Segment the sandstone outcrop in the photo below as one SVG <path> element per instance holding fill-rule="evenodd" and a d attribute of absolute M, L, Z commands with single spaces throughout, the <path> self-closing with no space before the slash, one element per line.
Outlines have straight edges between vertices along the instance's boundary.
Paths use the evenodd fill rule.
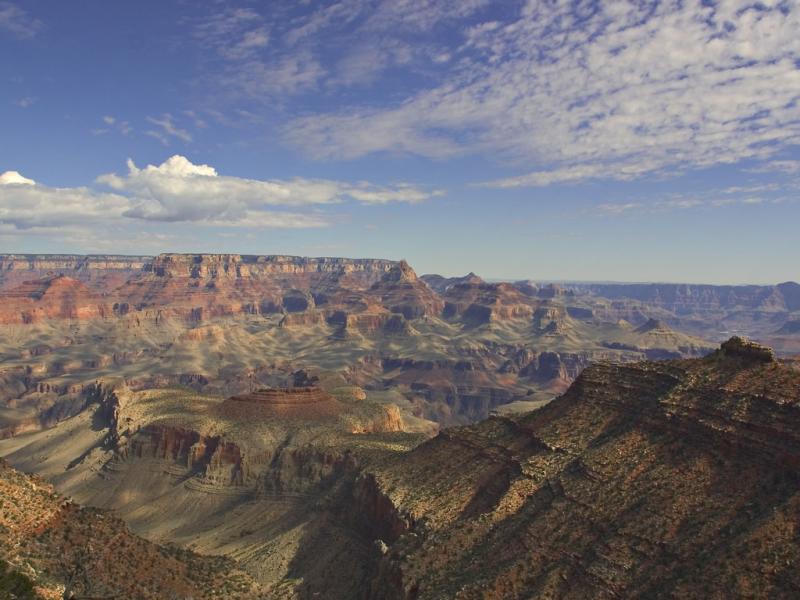
<path fill-rule="evenodd" d="M 429 287 L 441 295 L 445 294 L 449 288 L 455 285 L 465 284 L 471 286 L 485 284 L 484 280 L 478 276 L 473 271 L 462 277 L 452 277 L 448 278 L 434 274 L 427 274 L 420 277 Z"/>
<path fill-rule="evenodd" d="M 376 282 L 370 289 L 370 293 L 376 295 L 380 301 L 390 312 L 402 314 L 406 319 L 413 319 L 425 316 L 436 316 L 440 314 L 444 305 L 442 299 L 420 279 L 406 261 L 401 261 L 387 271 L 380 281 Z"/>
<path fill-rule="evenodd" d="M 751 361 L 768 363 L 775 362 L 775 354 L 771 348 L 750 341 L 737 336 L 734 336 L 720 346 L 720 352 L 727 357 L 739 358 L 747 361 Z"/>
<path fill-rule="evenodd" d="M 480 280 L 467 279 L 449 286 L 444 293 L 445 304 L 442 317 L 449 319 L 459 317 L 471 325 L 475 326 L 487 324 L 493 321 L 516 318 L 531 318 L 534 308 L 529 299 L 510 284 L 501 283 L 497 284 L 488 284 Z"/>

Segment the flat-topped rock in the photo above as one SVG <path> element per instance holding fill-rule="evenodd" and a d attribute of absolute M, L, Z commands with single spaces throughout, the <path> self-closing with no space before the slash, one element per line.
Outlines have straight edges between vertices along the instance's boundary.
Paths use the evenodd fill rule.
<path fill-rule="evenodd" d="M 247 394 L 239 395 L 231 397 L 230 400 L 240 402 L 249 402 L 265 404 L 288 404 L 292 405 L 305 404 L 312 404 L 336 400 L 321 388 L 310 386 L 308 387 L 300 387 L 281 389 L 269 388 L 260 390 Z"/>
<path fill-rule="evenodd" d="M 278 419 L 283 418 L 316 420 L 331 418 L 337 416 L 346 410 L 346 406 L 319 387 L 296 387 L 284 389 L 263 389 L 246 394 L 236 395 L 226 400 L 220 405 L 219 410 L 222 416 L 245 419 L 256 418 Z"/>
<path fill-rule="evenodd" d="M 775 358 L 774 351 L 770 348 L 738 336 L 733 336 L 728 340 L 721 344 L 721 351 L 725 356 L 742 358 L 759 362 L 774 362 Z"/>

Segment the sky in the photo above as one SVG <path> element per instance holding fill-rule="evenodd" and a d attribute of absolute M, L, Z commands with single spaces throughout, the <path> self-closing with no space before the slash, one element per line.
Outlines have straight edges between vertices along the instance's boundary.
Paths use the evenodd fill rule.
<path fill-rule="evenodd" d="M 800 1 L 638 2 L 439 0 L 242 1 L 138 0 L 0 0 L 0 253 L 126 253 L 190 252 L 406 258 L 418 272 L 458 275 L 471 271 L 489 279 L 775 283 L 800 277 Z"/>

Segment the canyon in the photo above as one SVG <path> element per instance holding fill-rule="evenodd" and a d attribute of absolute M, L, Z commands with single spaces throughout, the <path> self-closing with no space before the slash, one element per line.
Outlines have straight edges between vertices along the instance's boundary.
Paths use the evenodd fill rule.
<path fill-rule="evenodd" d="M 0 259 L 0 452 L 0 483 L 16 504 L 3 505 L 3 530 L 16 536 L 0 544 L 0 566 L 37 588 L 39 597 L 58 597 L 79 571 L 83 594 L 115 593 L 102 563 L 131 552 L 115 576 L 130 578 L 130 597 L 203 597 L 226 589 L 224 597 L 417 599 L 440 598 L 726 597 L 724 592 L 790 598 L 796 590 L 796 511 L 800 369 L 788 351 L 798 336 L 791 284 L 746 294 L 714 288 L 676 292 L 520 282 L 488 282 L 471 273 L 463 277 L 419 276 L 406 261 L 201 254 L 153 256 L 3 255 Z M 775 350 L 735 336 L 717 345 L 725 319 L 789 340 Z M 78 538 L 109 549 L 81 572 L 79 552 L 55 559 Z M 154 556 L 165 556 L 162 570 L 142 566 Z"/>
<path fill-rule="evenodd" d="M 640 310 L 683 332 L 714 341 L 721 341 L 732 335 L 743 335 L 773 347 L 779 354 L 790 355 L 800 353 L 800 339 L 797 335 L 800 318 L 800 284 L 792 281 L 774 285 L 715 285 L 679 284 L 570 284 L 570 289 L 586 299 L 594 298 L 602 305 L 609 305 L 624 310 Z"/>
<path fill-rule="evenodd" d="M 641 329 L 649 317 L 643 312 L 600 310 L 557 287 L 485 282 L 475 275 L 442 286 L 430 285 L 403 261 L 279 256 L 169 255 L 150 257 L 41 255 L 0 255 L 0 436 L 35 430 L 77 413 L 96 380 L 121 379 L 134 390 L 185 385 L 197 391 L 230 396 L 262 386 L 281 386 L 298 370 L 341 376 L 350 384 L 392 395 L 410 415 L 444 425 L 465 424 L 486 417 L 495 410 L 523 410 L 540 405 L 562 392 L 592 360 L 632 360 L 700 355 L 712 349 L 708 341 L 664 326 Z"/>
<path fill-rule="evenodd" d="M 90 535 L 110 540 L 108 553 L 97 557 L 100 565 L 138 540 L 126 563 L 137 569 L 139 556 L 168 551 L 178 558 L 163 568 L 181 574 L 181 561 L 237 561 L 226 570 L 231 597 L 420 599 L 461 598 L 763 597 L 790 598 L 800 589 L 797 573 L 800 434 L 797 427 L 800 398 L 800 363 L 777 359 L 771 349 L 734 337 L 704 358 L 626 363 L 598 362 L 586 367 L 564 394 L 539 409 L 522 414 L 495 415 L 473 425 L 409 432 L 401 415 L 361 389 L 321 380 L 312 384 L 300 373 L 295 388 L 259 390 L 227 398 L 204 396 L 185 389 L 134 390 L 121 386 L 98 386 L 84 411 L 48 429 L 0 441 L 0 452 L 14 468 L 44 476 L 71 504 L 41 481 L 3 466 L 0 484 L 27 520 L 10 528 L 40 542 L 0 544 L 0 558 L 42 585 L 69 569 L 69 561 L 52 562 L 64 534 L 47 534 L 68 514 L 79 514 Z M 225 577 L 210 567 L 202 571 L 207 586 L 225 586 Z M 178 578 L 176 584 L 188 589 L 193 581 Z M 107 584 L 88 574 L 93 586 Z M 125 526 L 134 533 L 110 534 Z M 101 509 L 80 509 L 76 502 Z"/>

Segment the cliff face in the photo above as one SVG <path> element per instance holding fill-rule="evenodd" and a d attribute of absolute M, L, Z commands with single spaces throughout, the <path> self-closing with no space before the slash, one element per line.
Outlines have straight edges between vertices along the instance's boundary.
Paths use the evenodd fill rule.
<path fill-rule="evenodd" d="M 0 324 L 29 324 L 56 319 L 72 319 L 81 320 L 105 317 L 113 313 L 112 304 L 81 281 L 62 275 L 58 275 L 33 281 L 28 281 L 2 294 L 3 302 L 0 312 Z"/>
<path fill-rule="evenodd" d="M 119 375 L 137 389 L 183 385 L 228 397 L 259 385 L 280 385 L 280 379 L 295 369 L 336 372 L 353 385 L 401 393 L 417 416 L 450 425 L 479 420 L 501 405 L 516 402 L 545 402 L 563 391 L 588 361 L 606 358 L 633 360 L 648 357 L 694 356 L 709 349 L 702 340 L 675 333 L 640 331 L 556 287 L 526 288 L 506 283 L 490 284 L 473 275 L 444 282 L 429 278 L 443 293 L 436 292 L 404 261 L 221 254 L 165 254 L 155 257 L 3 256 L 0 279 L 0 380 L 9 384 L 0 391 L 6 410 L 0 413 L 0 436 L 28 431 L 74 414 L 80 392 L 96 380 Z M 516 364 L 526 352 L 538 356 L 534 364 Z"/>
<path fill-rule="evenodd" d="M 103 446 L 114 452 L 114 462 L 128 463 L 126 468 L 137 469 L 136 463 L 142 459 L 171 462 L 188 478 L 191 485 L 213 493 L 232 489 L 241 493 L 270 494 L 309 493 L 331 485 L 345 474 L 354 472 L 357 463 L 347 439 L 353 434 L 366 435 L 392 434 L 404 431 L 403 417 L 395 405 L 370 402 L 366 398 L 341 401 L 318 387 L 299 387 L 287 389 L 265 389 L 232 397 L 221 401 L 217 399 L 195 400 L 191 408 L 185 407 L 175 414 L 175 399 L 149 405 L 158 396 L 148 392 L 136 393 L 125 387 L 99 384 L 92 390 L 89 400 L 98 405 L 96 421 L 105 425 L 108 431 Z M 174 399 L 176 394 L 166 391 L 164 397 Z"/>
<path fill-rule="evenodd" d="M 734 340 L 709 358 L 628 365 L 596 364 L 586 368 L 566 394 L 543 408 L 520 418 L 495 418 L 471 427 L 447 430 L 407 455 L 374 469 L 376 496 L 386 495 L 395 513 L 409 515 L 412 525 L 391 544 L 372 588 L 373 598 L 557 598 L 668 597 L 726 598 L 731 596 L 792 597 L 800 589 L 798 532 L 800 516 L 800 372 L 776 363 L 764 348 Z"/>
<path fill-rule="evenodd" d="M 307 310 L 313 301 L 298 309 L 297 296 L 305 293 L 311 299 L 310 290 L 323 291 L 332 287 L 366 288 L 381 279 L 396 264 L 391 261 L 373 259 L 309 258 L 276 255 L 268 256 L 201 254 L 164 254 L 154 257 L 43 255 L 0 255 L 0 296 L 14 300 L 25 299 L 27 303 L 19 306 L 13 304 L 0 307 L 0 321 L 8 323 L 29 323 L 39 315 L 55 318 L 89 318 L 122 315 L 151 307 L 157 307 L 190 320 L 201 320 L 228 314 Z M 71 312 L 59 310 L 57 301 L 41 293 L 38 288 L 62 279 L 84 287 L 86 295 L 103 295 L 103 308 L 96 306 L 96 298 L 79 305 Z"/>
<path fill-rule="evenodd" d="M 99 255 L 30 255 L 6 254 L 0 256 L 0 294 L 30 281 L 55 277 L 61 275 L 81 282 L 96 292 L 108 291 L 115 288 L 143 269 L 153 258 L 148 256 Z"/>
<path fill-rule="evenodd" d="M 441 312 L 444 304 L 441 298 L 421 280 L 416 275 L 412 268 L 405 261 L 401 261 L 395 265 L 377 282 L 370 289 L 370 293 L 375 295 L 390 312 L 402 314 L 406 319 L 413 319 L 426 316 L 438 316 Z"/>
<path fill-rule="evenodd" d="M 362 490 L 357 475 L 365 463 L 381 462 L 383 455 L 401 452 L 429 437 L 406 429 L 406 416 L 395 405 L 371 398 L 371 393 L 348 385 L 330 391 L 310 385 L 316 379 L 300 371 L 293 374 L 295 388 L 263 389 L 226 398 L 197 394 L 183 389 L 134 391 L 118 380 L 93 386 L 84 412 L 13 445 L 0 443 L 0 452 L 21 469 L 43 471 L 68 494 L 85 504 L 114 510 L 135 532 L 150 539 L 166 540 L 207 554 L 232 556 L 262 586 L 260 598 L 360 598 L 367 586 L 379 555 L 373 547 L 374 531 L 384 532 L 382 511 L 388 501 L 372 500 L 369 486 Z M 156 585 L 152 594 L 120 593 L 120 597 L 192 597 Z M 208 591 L 193 597 L 243 597 L 210 585 Z M 372 503 L 376 518 L 367 520 L 354 503 Z M 237 573 L 229 560 L 216 559 L 232 573 Z M 108 539 L 100 534 L 92 544 L 106 544 Z"/>
<path fill-rule="evenodd" d="M 318 258 L 276 255 L 200 254 L 163 254 L 142 265 L 142 270 L 161 276 L 190 277 L 199 279 L 212 278 L 230 278 L 259 277 L 283 274 L 315 274 L 330 273 L 350 275 L 355 274 L 364 275 L 367 280 L 377 280 L 396 263 L 392 261 L 377 259 L 357 259 L 324 257 Z"/>
<path fill-rule="evenodd" d="M 534 308 L 527 297 L 509 284 L 488 284 L 479 279 L 467 276 L 461 280 L 447 286 L 444 292 L 445 306 L 443 315 L 447 318 L 460 317 L 471 324 L 479 325 L 498 320 L 517 318 L 528 319 L 533 315 Z"/>

